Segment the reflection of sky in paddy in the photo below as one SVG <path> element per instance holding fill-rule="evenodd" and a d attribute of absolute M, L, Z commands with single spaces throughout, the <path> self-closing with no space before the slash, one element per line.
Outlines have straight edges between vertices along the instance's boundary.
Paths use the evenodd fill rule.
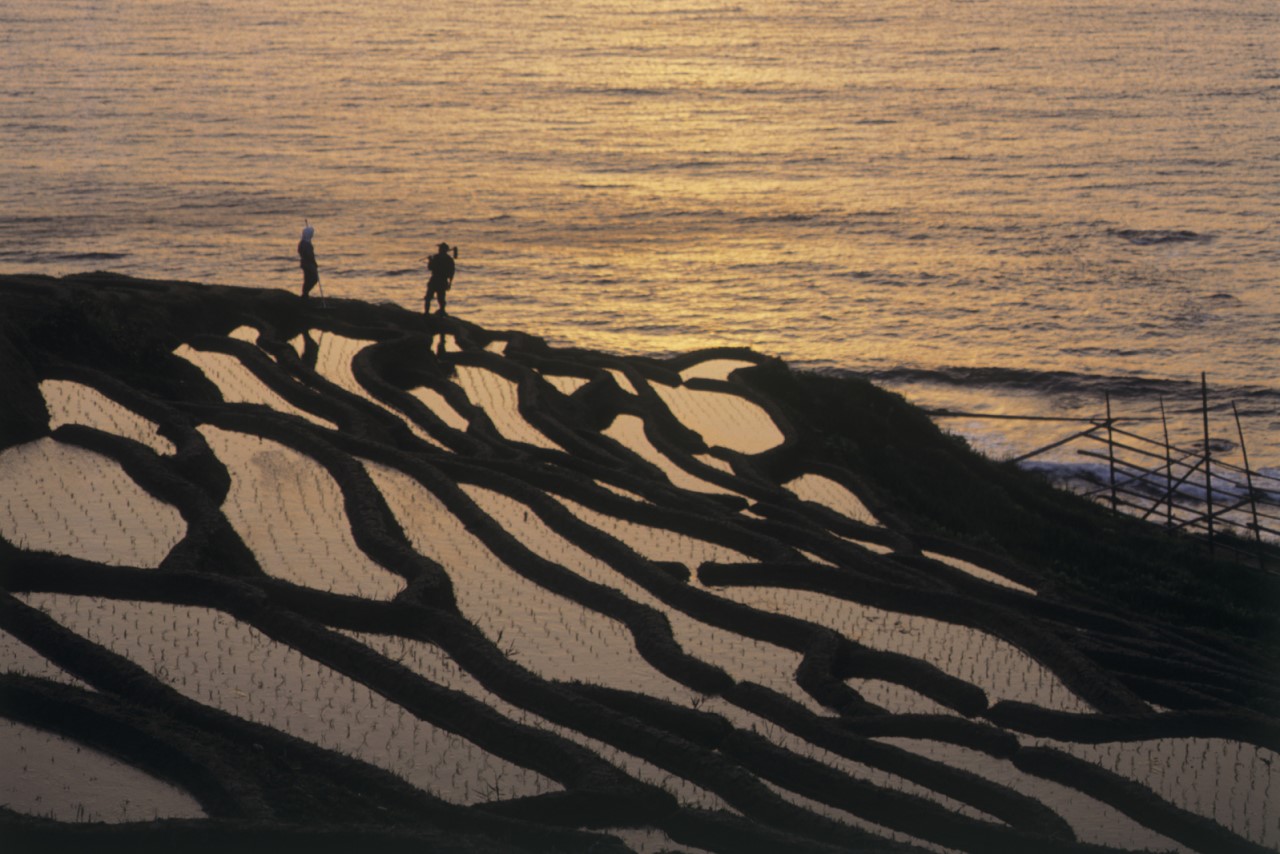
<path fill-rule="evenodd" d="M 154 498 L 135 483 L 114 459 L 46 437 L 0 451 L 0 536 L 23 548 L 52 552 L 107 564 L 153 568 L 158 566 L 184 535 L 187 525 L 175 507 Z"/>
<path fill-rule="evenodd" d="M 1160 797 L 1181 808 L 1213 820 L 1249 839 L 1274 850 L 1280 850 L 1280 761 L 1275 751 L 1246 743 L 1218 738 L 1166 738 L 1141 741 L 1082 744 L 1025 736 L 1020 739 L 1024 744 L 1057 748 L 1150 788 Z"/>
<path fill-rule="evenodd" d="M 1188 852 L 1187 848 L 1145 827 L 1120 811 L 1073 788 L 1018 770 L 1011 761 L 994 757 L 976 750 L 944 742 L 921 739 L 883 737 L 875 740 L 899 747 L 943 763 L 951 767 L 965 770 L 1033 798 L 1046 805 L 1070 824 L 1080 841 L 1089 844 L 1114 846 L 1123 850 Z"/>
<path fill-rule="evenodd" d="M 622 390 L 633 395 L 637 393 L 635 386 L 622 370 L 614 368 L 610 368 L 606 371 L 611 375 Z"/>
<path fill-rule="evenodd" d="M 731 373 L 739 368 L 753 367 L 756 363 L 742 360 L 728 359 L 710 359 L 695 364 L 680 371 L 681 378 L 685 381 L 695 378 L 701 378 L 717 380 L 726 380 Z"/>
<path fill-rule="evenodd" d="M 1035 590 L 1005 577 L 993 571 L 984 568 L 972 562 L 951 556 L 929 551 L 922 551 L 924 555 L 935 560 L 942 562 L 978 578 L 1000 586 L 1026 593 L 1030 595 L 1037 595 Z"/>
<path fill-rule="evenodd" d="M 94 388 L 79 383 L 60 380 L 45 380 L 38 385 L 50 413 L 50 430 L 56 429 L 63 424 L 80 424 L 145 444 L 159 454 L 172 454 L 175 448 L 169 440 L 159 435 L 157 425 L 113 400 Z"/>
<path fill-rule="evenodd" d="M 469 421 L 452 406 L 443 395 L 433 389 L 425 387 L 414 388 L 410 393 L 431 410 L 438 417 L 449 426 L 462 431 L 467 429 Z"/>
<path fill-rule="evenodd" d="M 668 605 L 642 587 L 614 570 L 605 562 L 591 556 L 552 530 L 524 505 L 491 491 L 483 497 L 485 509 L 528 548 L 594 582 L 618 590 L 630 600 L 652 607 L 666 616 L 676 641 L 685 652 L 725 670 L 735 679 L 755 681 L 767 686 L 816 711 L 823 708 L 795 683 L 794 676 L 802 658 L 799 653 L 703 623 Z M 474 498 L 481 491 L 469 488 Z"/>
<path fill-rule="evenodd" d="M 332 423 L 318 416 L 294 406 L 264 384 L 235 357 L 224 353 L 200 351 L 184 344 L 174 351 L 175 355 L 190 362 L 203 372 L 208 379 L 218 387 L 226 403 L 245 403 L 263 405 L 278 411 L 300 416 L 322 427 L 335 427 Z"/>
<path fill-rule="evenodd" d="M 701 436 L 707 445 L 727 448 L 746 454 L 758 454 L 782 444 L 784 437 L 767 412 L 759 406 L 735 394 L 694 389 L 683 386 L 669 387 L 656 382 L 650 384 L 680 422 Z"/>
<path fill-rule="evenodd" d="M 566 395 L 571 395 L 590 381 L 587 378 L 575 376 L 558 375 L 550 374 L 542 374 L 543 378 L 554 387 L 562 393 Z"/>
<path fill-rule="evenodd" d="M 544 678 L 590 682 L 626 690 L 638 690 L 686 703 L 692 694 L 655 670 L 637 653 L 629 630 L 623 624 L 541 587 L 510 569 L 455 517 L 435 495 L 407 475 L 373 463 L 365 464 L 413 545 L 422 554 L 442 565 L 450 576 L 461 613 L 516 662 Z M 530 515 L 528 508 L 500 494 L 477 487 L 464 487 L 464 491 L 507 530 L 519 533 L 520 525 L 512 525 L 510 516 Z M 526 546 L 535 547 L 526 537 L 519 537 Z"/>
<path fill-rule="evenodd" d="M 379 342 L 369 339 L 355 339 L 324 331 L 312 331 L 312 335 L 317 345 L 315 371 L 344 390 L 396 415 L 421 439 L 439 448 L 445 447 L 401 412 L 382 403 L 372 396 L 354 376 L 353 361 L 357 354 L 366 347 Z M 300 352 L 304 341 L 300 335 L 291 342 Z"/>
<path fill-rule="evenodd" d="M 469 400 L 488 414 L 498 432 L 507 440 L 528 443 L 542 448 L 560 450 L 560 447 L 527 421 L 518 409 L 518 392 L 516 383 L 492 371 L 472 366 L 461 365 L 456 368 L 456 382 L 465 391 Z"/>
<path fill-rule="evenodd" d="M 644 422 L 639 417 L 625 414 L 618 416 L 602 433 L 623 445 L 646 461 L 658 467 L 674 486 L 691 491 L 709 493 L 731 493 L 731 490 L 712 484 L 687 472 L 655 447 L 644 433 Z"/>
<path fill-rule="evenodd" d="M 93 691 L 87 684 L 52 662 L 46 657 L 4 630 L 0 630 L 0 673 L 10 673 L 34 677 Z"/>
<path fill-rule="evenodd" d="M 682 803 L 706 809 L 732 809 L 721 798 L 646 761 L 606 743 L 550 721 L 535 713 L 515 705 L 488 690 L 437 647 L 420 641 L 385 636 L 353 635 L 380 653 L 438 684 L 468 694 L 511 720 L 549 732 L 588 748 L 611 764 L 635 778 L 667 790 L 676 796 Z"/>
<path fill-rule="evenodd" d="M 740 563 L 747 560 L 747 556 L 733 549 L 667 529 L 648 526 L 600 513 L 566 498 L 558 498 L 574 515 L 591 526 L 623 542 L 645 558 L 656 561 L 671 561 L 683 564 L 694 572 L 704 562 Z"/>
<path fill-rule="evenodd" d="M 536 794 L 560 788 L 556 783 L 486 752 L 469 741 L 424 721 L 360 683 L 219 610 L 159 603 L 122 601 L 50 594 L 26 594 L 22 598 L 79 634 L 130 659 L 185 696 L 250 721 L 278 729 L 326 749 L 338 751 L 387 770 L 437 796 L 456 803 L 478 803 L 496 798 L 486 774 L 503 781 L 501 797 Z"/>
<path fill-rule="evenodd" d="M 841 484 L 821 475 L 807 473 L 783 485 L 800 499 L 820 504 L 852 520 L 871 525 L 880 524 L 859 498 Z"/>
<path fill-rule="evenodd" d="M 191 796 L 170 784 L 103 753 L 52 733 L 18 722 L 5 720 L 0 726 L 0 803 L 15 813 L 69 823 L 99 822 L 113 824 L 164 819 L 202 818 L 206 813 Z M 58 797 L 44 797 L 51 792 L 59 793 Z"/>
<path fill-rule="evenodd" d="M 865 700 L 894 714 L 938 714 L 955 715 L 959 713 L 912 689 L 893 682 L 876 679 L 852 678 L 845 682 L 861 695 Z"/>
<path fill-rule="evenodd" d="M 405 587 L 405 580 L 381 567 L 359 548 L 351 531 L 341 489 L 326 469 L 312 459 L 280 443 L 205 425 L 200 430 L 217 456 L 226 464 L 233 483 L 222 508 L 230 523 L 256 556 L 264 571 L 279 578 L 318 590 L 388 600 Z"/>
<path fill-rule="evenodd" d="M 1060 679 L 1044 666 L 1009 643 L 982 631 L 929 618 L 893 612 L 804 590 L 729 586 L 718 591 L 721 596 L 764 610 L 776 612 L 823 625 L 869 647 L 904 654 L 929 663 L 949 674 L 983 689 L 991 703 L 1001 700 L 1018 700 L 1061 711 L 1088 712 L 1092 709 L 1062 684 Z"/>

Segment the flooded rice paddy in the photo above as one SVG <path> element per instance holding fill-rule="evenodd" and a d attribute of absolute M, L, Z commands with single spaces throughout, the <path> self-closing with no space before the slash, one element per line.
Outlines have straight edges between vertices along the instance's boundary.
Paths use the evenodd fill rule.
<path fill-rule="evenodd" d="M 0 450 L 0 530 L 10 578 L 0 613 L 0 658 L 10 702 L 0 728 L 6 809 L 59 823 L 205 821 L 288 813 L 280 793 L 261 794 L 269 756 L 323 773 L 326 788 L 426 810 L 483 836 L 488 807 L 515 824 L 636 850 L 732 851 L 752 835 L 800 850 L 898 845 L 902 850 L 1251 850 L 1280 848 L 1280 772 L 1273 729 L 1211 685 L 1194 701 L 1098 650 L 1121 648 L 1140 635 L 1229 685 L 1233 667 L 1221 649 L 1152 626 L 1136 631 L 1043 597 L 1035 567 L 1008 568 L 963 549 L 915 546 L 908 531 L 889 531 L 856 480 L 794 444 L 792 428 L 749 382 L 764 360 L 687 355 L 677 367 L 580 351 L 562 353 L 439 316 L 427 336 L 395 310 L 360 326 L 314 310 L 300 329 L 280 329 L 266 316 L 182 343 L 157 370 L 198 371 L 188 397 L 134 388 L 132 398 L 91 365 L 38 381 L 53 434 Z"/>

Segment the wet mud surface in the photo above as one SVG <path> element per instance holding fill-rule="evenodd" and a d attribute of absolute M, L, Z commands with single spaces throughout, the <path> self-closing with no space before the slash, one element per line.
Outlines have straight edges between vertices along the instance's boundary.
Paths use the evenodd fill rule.
<path fill-rule="evenodd" d="M 0 747 L 6 760 L 0 835 L 27 851 L 50 845 L 326 850 L 375 844 L 382 850 L 547 851 L 1260 851 L 1280 849 L 1280 729 L 1273 714 L 1278 682 L 1265 661 L 1231 639 L 1120 614 L 1061 593 L 1039 569 L 899 525 L 852 472 L 832 463 L 764 390 L 791 382 L 788 366 L 747 350 L 706 351 L 661 361 L 550 347 L 535 336 L 351 301 L 306 302 L 283 292 L 98 278 L 5 280 L 0 348 L 8 410 L 0 420 Z"/>

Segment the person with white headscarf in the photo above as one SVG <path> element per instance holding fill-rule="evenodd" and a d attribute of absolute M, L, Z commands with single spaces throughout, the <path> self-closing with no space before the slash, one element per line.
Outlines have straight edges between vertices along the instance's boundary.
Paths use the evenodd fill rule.
<path fill-rule="evenodd" d="M 302 290 L 302 297 L 307 297 L 312 289 L 318 284 L 319 280 L 318 266 L 316 261 L 312 239 L 315 229 L 308 224 L 303 230 L 297 250 L 300 258 L 300 265 L 304 275 Z"/>

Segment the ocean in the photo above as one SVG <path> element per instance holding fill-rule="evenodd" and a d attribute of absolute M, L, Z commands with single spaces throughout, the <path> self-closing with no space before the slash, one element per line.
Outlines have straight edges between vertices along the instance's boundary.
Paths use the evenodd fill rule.
<path fill-rule="evenodd" d="M 1207 375 L 1215 452 L 1238 459 L 1237 406 L 1251 465 L 1280 475 L 1280 6 L 1272 0 L 917 0 L 745 0 L 550 0 L 546 3 L 292 0 L 0 0 L 0 273 L 90 271 L 299 290 L 296 243 L 305 220 L 314 226 L 324 294 L 421 307 L 426 257 L 441 240 L 460 247 L 451 312 L 487 327 L 532 331 L 555 343 L 654 356 L 713 346 L 748 346 L 808 369 L 865 375 L 923 405 L 982 415 L 1100 416 L 1108 393 L 1117 416 L 1150 417 L 1165 405 L 1174 442 L 1201 440 L 1200 375 Z M 947 417 L 938 422 L 996 458 L 1015 456 L 1079 428 L 1071 423 Z M 1065 447 L 1049 463 L 1076 464 Z"/>

